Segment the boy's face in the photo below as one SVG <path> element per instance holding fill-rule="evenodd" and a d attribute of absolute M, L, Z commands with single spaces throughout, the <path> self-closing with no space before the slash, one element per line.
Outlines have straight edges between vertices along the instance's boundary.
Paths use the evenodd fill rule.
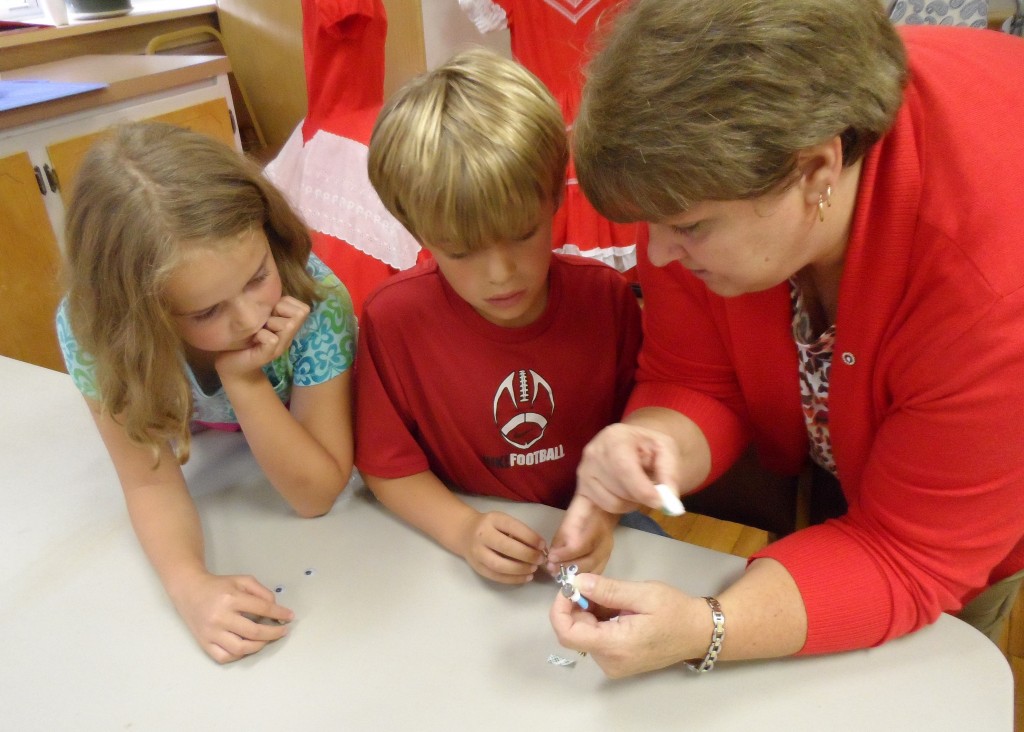
<path fill-rule="evenodd" d="M 551 253 L 553 206 L 549 201 L 541 206 L 538 226 L 524 239 L 498 241 L 471 252 L 454 250 L 444 246 L 424 245 L 434 256 L 442 274 L 457 294 L 473 307 L 485 320 L 500 326 L 514 328 L 531 324 L 543 314 L 547 303 L 549 269 Z"/>

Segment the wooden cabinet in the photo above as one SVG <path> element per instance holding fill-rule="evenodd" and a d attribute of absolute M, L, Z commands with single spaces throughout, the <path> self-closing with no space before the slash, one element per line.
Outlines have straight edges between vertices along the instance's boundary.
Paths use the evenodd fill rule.
<path fill-rule="evenodd" d="M 54 308 L 59 300 L 59 255 L 55 234 L 49 223 L 47 211 L 40 192 L 45 184 L 26 152 L 0 158 L 0 263 L 0 316 L 4 324 L 0 329 L 0 354 L 55 369 L 61 369 L 63 365 L 52 324 Z"/>
<path fill-rule="evenodd" d="M 232 113 L 225 99 L 219 98 L 178 109 L 162 114 L 157 114 L 130 119 L 143 119 L 173 124 L 204 133 L 221 140 L 226 144 L 237 147 Z M 59 190 L 70 191 L 82 159 L 93 143 L 103 134 L 102 130 L 46 144 L 46 156 L 52 165 L 58 182 Z"/>
<path fill-rule="evenodd" d="M 63 192 L 71 190 L 78 167 L 89 146 L 111 125 L 128 120 L 152 119 L 176 124 L 209 134 L 240 150 L 227 76 L 228 64 L 224 57 L 148 56 L 90 56 L 4 73 L 4 79 L 43 79 L 59 81 L 96 81 L 110 84 L 104 90 L 0 113 L 0 323 L 0 354 L 58 370 L 64 369 L 56 339 L 54 313 L 63 291 L 60 276 L 64 218 Z"/>

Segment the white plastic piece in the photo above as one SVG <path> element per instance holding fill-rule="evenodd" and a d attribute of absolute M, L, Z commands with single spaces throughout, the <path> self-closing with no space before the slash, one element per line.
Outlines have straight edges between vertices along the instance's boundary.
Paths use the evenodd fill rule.
<path fill-rule="evenodd" d="M 658 483 L 654 486 L 659 495 L 662 505 L 661 509 L 663 513 L 669 516 L 679 516 L 685 513 L 685 509 L 679 497 L 665 484 Z"/>
<path fill-rule="evenodd" d="M 577 664 L 575 660 L 567 658 L 554 654 L 550 654 L 547 659 L 548 663 L 553 665 L 567 667 L 573 667 Z"/>

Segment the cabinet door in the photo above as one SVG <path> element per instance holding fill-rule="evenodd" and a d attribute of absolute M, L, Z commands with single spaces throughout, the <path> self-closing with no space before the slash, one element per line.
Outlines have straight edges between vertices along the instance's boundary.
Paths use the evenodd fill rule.
<path fill-rule="evenodd" d="M 234 124 L 225 99 L 219 98 L 149 118 L 153 121 L 163 122 L 183 127 L 198 132 L 204 133 L 221 141 L 230 147 L 236 147 Z"/>
<path fill-rule="evenodd" d="M 226 99 L 217 98 L 145 119 L 168 123 L 210 135 L 231 147 L 236 147 L 233 123 Z M 60 182 L 61 189 L 70 195 L 77 172 L 84 157 L 90 147 L 104 132 L 100 131 L 93 133 L 79 136 L 46 145 L 46 151 Z"/>
<path fill-rule="evenodd" d="M 54 317 L 61 293 L 59 273 L 60 259 L 56 237 L 50 223 L 32 164 L 27 153 L 18 153 L 0 159 L 0 261 L 0 323 L 0 355 L 63 371 L 64 365 L 56 337 Z"/>

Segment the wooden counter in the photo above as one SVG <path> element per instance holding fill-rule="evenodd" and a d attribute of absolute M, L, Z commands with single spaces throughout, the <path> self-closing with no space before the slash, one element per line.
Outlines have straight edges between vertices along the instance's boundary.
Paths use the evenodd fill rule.
<path fill-rule="evenodd" d="M 156 0 L 137 1 L 131 13 L 123 16 L 98 20 L 72 20 L 69 26 L 28 28 L 0 33 L 0 78 L 11 78 L 4 71 L 89 54 L 142 54 L 151 37 L 189 27 L 208 25 L 219 28 L 216 3 L 199 0 L 177 0 L 173 2 L 160 2 Z"/>
<path fill-rule="evenodd" d="M 131 120 L 159 120 L 209 134 L 237 149 L 241 149 L 227 75 L 231 67 L 224 56 L 86 55 L 3 73 L 4 80 L 33 79 L 67 82 L 99 82 L 109 85 L 100 90 L 0 112 L 0 262 L 0 293 L 6 294 L 0 301 L 0 354 L 56 369 L 63 369 L 54 326 L 54 311 L 61 295 L 59 272 L 64 226 L 64 192 L 72 189 L 80 162 L 93 142 L 112 125 Z"/>
<path fill-rule="evenodd" d="M 4 72 L 4 80 L 33 79 L 67 82 L 100 82 L 110 84 L 104 89 L 6 111 L 0 113 L 0 130 L 52 119 L 58 116 L 120 102 L 213 78 L 230 70 L 228 59 L 223 56 L 155 56 L 90 55 Z"/>

